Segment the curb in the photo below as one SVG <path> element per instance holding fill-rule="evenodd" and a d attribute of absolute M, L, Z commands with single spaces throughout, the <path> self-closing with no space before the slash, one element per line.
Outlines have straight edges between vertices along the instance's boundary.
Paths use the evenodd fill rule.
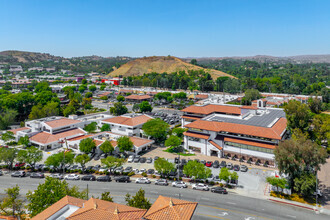
<path fill-rule="evenodd" d="M 307 209 L 314 211 L 316 209 L 302 205 L 300 205 L 288 202 L 276 200 L 274 199 L 267 199 L 271 201 L 280 203 L 294 206 Z M 321 209 L 321 208 L 322 207 L 318 208 Z"/>

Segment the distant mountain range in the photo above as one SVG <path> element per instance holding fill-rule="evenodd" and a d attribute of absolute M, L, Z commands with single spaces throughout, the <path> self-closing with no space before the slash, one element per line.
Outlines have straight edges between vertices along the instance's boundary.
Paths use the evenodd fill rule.
<path fill-rule="evenodd" d="M 50 60 L 54 61 L 77 60 L 87 60 L 94 61 L 112 59 L 115 57 L 103 57 L 94 55 L 90 56 L 75 57 L 71 58 L 66 58 L 52 55 L 47 53 L 30 52 L 10 50 L 0 52 L 0 63 L 21 63 L 38 62 Z M 330 63 L 330 54 L 323 55 L 305 55 L 293 56 L 281 57 L 262 55 L 250 56 L 246 56 L 238 57 L 240 56 L 228 57 L 204 57 L 192 58 L 194 57 L 182 58 L 179 60 L 183 61 L 190 62 L 191 59 L 202 60 L 221 60 L 225 59 L 244 60 L 248 60 L 260 62 L 266 62 L 293 63 L 297 64 L 302 63 Z M 120 59 L 126 62 L 136 58 L 121 56 Z"/>

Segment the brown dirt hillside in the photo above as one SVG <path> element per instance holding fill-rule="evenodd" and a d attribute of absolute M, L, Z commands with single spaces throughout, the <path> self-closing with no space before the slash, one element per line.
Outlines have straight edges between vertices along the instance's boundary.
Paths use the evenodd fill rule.
<path fill-rule="evenodd" d="M 207 69 L 187 63 L 176 57 L 168 56 L 153 56 L 151 57 L 147 57 L 136 59 L 127 63 L 123 65 L 119 68 L 110 73 L 109 76 L 117 76 L 121 75 L 125 77 L 129 76 L 133 76 L 142 75 L 145 73 L 150 73 L 152 72 L 161 73 L 165 72 L 170 73 L 185 70 L 185 71 L 192 70 L 203 70 L 211 75 L 213 79 L 222 76 L 227 76 L 232 78 L 236 78 L 221 71 L 216 70 L 212 69 Z"/>

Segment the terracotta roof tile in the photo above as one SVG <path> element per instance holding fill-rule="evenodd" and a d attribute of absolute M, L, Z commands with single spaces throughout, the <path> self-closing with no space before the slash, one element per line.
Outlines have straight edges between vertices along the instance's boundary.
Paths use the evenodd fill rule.
<path fill-rule="evenodd" d="M 207 139 L 205 140 L 209 139 L 209 136 L 211 135 L 207 134 L 201 134 L 189 131 L 187 131 L 183 133 L 183 135 L 191 137 L 199 138 L 203 139 Z"/>
<path fill-rule="evenodd" d="M 125 98 L 125 99 L 138 100 L 144 100 L 149 99 L 152 97 L 148 95 L 137 95 L 131 94 L 133 95 L 130 95 L 126 97 Z"/>
<path fill-rule="evenodd" d="M 30 138 L 30 141 L 33 141 L 42 144 L 46 144 L 55 142 L 62 138 L 65 138 L 77 135 L 82 135 L 86 133 L 80 129 L 74 129 L 67 131 L 56 134 L 54 134 L 54 135 L 47 132 L 42 132 L 38 133 Z"/>
<path fill-rule="evenodd" d="M 66 218 L 69 220 L 76 220 L 74 219 L 81 220 L 81 219 L 88 220 L 92 220 L 115 219 L 127 220 L 134 219 L 142 219 L 143 215 L 146 213 L 146 209 L 140 209 L 128 206 L 110 202 L 92 198 L 84 203 L 84 207 L 79 209 L 68 217 Z"/>
<path fill-rule="evenodd" d="M 124 125 L 131 126 L 135 126 L 146 123 L 148 120 L 152 119 L 152 117 L 145 115 L 140 115 L 135 117 L 130 118 L 132 117 L 119 116 L 103 120 L 103 122 L 106 122 L 111 123 Z"/>
<path fill-rule="evenodd" d="M 46 122 L 44 123 L 46 124 L 52 128 L 56 128 L 70 125 L 79 123 L 82 121 L 72 119 L 64 118 L 60 119 L 59 119 Z"/>
<path fill-rule="evenodd" d="M 26 127 L 23 127 L 15 129 L 7 130 L 14 133 L 15 136 L 18 131 L 30 130 L 29 129 L 31 128 Z"/>
<path fill-rule="evenodd" d="M 133 143 L 135 147 L 140 147 L 144 145 L 153 143 L 155 141 L 151 140 L 137 137 L 129 137 L 130 139 Z"/>
<path fill-rule="evenodd" d="M 152 206 L 151 207 L 146 213 L 144 216 L 144 219 L 153 220 L 159 219 L 176 220 L 187 220 L 191 219 L 195 210 L 197 206 L 197 203 L 188 201 L 170 198 L 169 197 L 159 196 Z"/>
<path fill-rule="evenodd" d="M 208 114 L 219 112 L 219 113 L 234 114 L 239 115 L 241 114 L 241 110 L 239 106 L 220 105 L 208 104 L 209 105 L 201 106 L 195 106 L 197 105 L 190 106 L 180 111 L 191 113 L 201 114 L 206 115 L 210 115 Z"/>
<path fill-rule="evenodd" d="M 274 145 L 262 143 L 257 142 L 253 141 L 249 141 L 240 139 L 232 138 L 225 137 L 224 140 L 225 141 L 236 143 L 249 145 L 252 146 L 260 147 L 270 149 L 275 149 L 276 146 Z"/>
<path fill-rule="evenodd" d="M 64 197 L 49 207 L 31 219 L 34 220 L 43 220 L 47 219 L 64 207 L 67 205 L 73 205 L 81 208 L 86 200 L 79 199 L 74 197 L 66 196 Z"/>
<path fill-rule="evenodd" d="M 194 97 L 197 99 L 207 99 L 208 97 L 208 95 L 206 94 L 199 94 Z"/>
<path fill-rule="evenodd" d="M 212 145 L 220 150 L 224 149 L 219 145 L 214 142 L 215 141 L 210 140 L 209 143 L 213 144 Z"/>
<path fill-rule="evenodd" d="M 265 127 L 260 127 L 248 125 L 230 123 L 226 122 L 220 122 L 200 120 L 195 121 L 185 125 L 185 127 L 190 128 L 194 128 L 203 130 L 207 130 L 211 131 L 220 132 L 220 131 L 234 133 L 248 135 L 273 139 L 280 140 L 282 139 L 281 134 L 285 131 L 286 127 L 286 121 L 288 121 L 284 118 L 280 118 L 271 128 Z"/>
<path fill-rule="evenodd" d="M 94 136 L 92 135 L 82 135 L 80 136 L 68 139 L 67 141 L 75 141 L 84 139 Z"/>
<path fill-rule="evenodd" d="M 104 144 L 104 141 L 95 139 L 92 141 L 95 143 L 96 147 L 100 146 L 103 142 Z"/>
<path fill-rule="evenodd" d="M 182 118 L 194 120 L 198 120 L 202 118 L 199 117 L 189 116 L 182 116 Z"/>

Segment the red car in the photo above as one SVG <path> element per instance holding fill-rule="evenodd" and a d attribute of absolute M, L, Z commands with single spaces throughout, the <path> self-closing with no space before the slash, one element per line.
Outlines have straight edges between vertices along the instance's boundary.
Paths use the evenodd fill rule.
<path fill-rule="evenodd" d="M 211 167 L 213 163 L 211 161 L 207 161 L 209 162 L 206 162 L 205 166 L 210 167 Z"/>
<path fill-rule="evenodd" d="M 17 163 L 16 162 L 15 167 L 24 167 L 25 165 L 25 163 Z"/>

